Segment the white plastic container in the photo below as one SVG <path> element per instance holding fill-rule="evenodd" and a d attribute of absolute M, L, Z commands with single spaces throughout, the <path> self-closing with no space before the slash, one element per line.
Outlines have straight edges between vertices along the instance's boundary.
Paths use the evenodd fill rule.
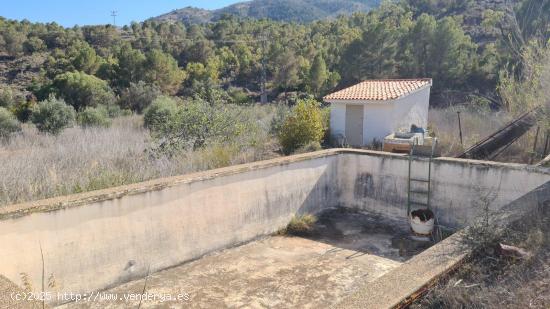
<path fill-rule="evenodd" d="M 412 229 L 414 233 L 425 236 L 430 236 L 434 228 L 434 223 L 435 221 L 433 217 L 430 219 L 426 221 L 422 221 L 419 217 L 415 216 L 413 217 L 412 212 L 409 218 L 409 222 Z"/>

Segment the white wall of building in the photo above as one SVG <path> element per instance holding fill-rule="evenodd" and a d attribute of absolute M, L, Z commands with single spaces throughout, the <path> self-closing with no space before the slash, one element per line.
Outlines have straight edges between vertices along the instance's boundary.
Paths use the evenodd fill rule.
<path fill-rule="evenodd" d="M 339 101 L 331 102 L 331 109 L 330 126 L 331 134 L 334 138 L 346 135 L 346 105 L 351 104 L 355 105 L 360 104 L 364 105 L 363 141 L 364 145 L 370 145 L 374 140 L 381 141 L 388 135 L 401 129 L 408 130 L 414 124 L 420 127 L 426 128 L 428 124 L 428 113 L 429 107 L 430 87 L 425 87 L 406 96 L 393 101 L 382 101 L 378 102 L 368 101 Z"/>
<path fill-rule="evenodd" d="M 337 137 L 339 135 L 345 136 L 345 128 L 346 120 L 345 122 L 346 112 L 346 105 L 342 103 L 331 103 L 330 126 L 330 132 L 333 137 Z"/>
<path fill-rule="evenodd" d="M 427 128 L 428 122 L 429 101 L 430 93 L 430 87 L 425 88 L 404 97 L 394 101 L 395 109 L 392 115 L 392 132 L 398 131 L 400 129 L 404 129 L 408 130 L 412 124 L 416 125 L 423 128 Z"/>
<path fill-rule="evenodd" d="M 372 144 L 374 140 L 382 141 L 384 137 L 388 135 L 392 132 L 393 122 L 392 114 L 394 113 L 395 105 L 391 102 L 387 102 L 385 103 L 366 103 L 364 111 L 363 138 L 363 144 L 368 145 Z"/>

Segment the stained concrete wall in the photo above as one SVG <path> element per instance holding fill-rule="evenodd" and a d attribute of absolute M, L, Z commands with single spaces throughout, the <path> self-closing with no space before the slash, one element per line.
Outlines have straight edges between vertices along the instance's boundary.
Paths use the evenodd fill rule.
<path fill-rule="evenodd" d="M 347 309 L 362 308 L 382 309 L 391 308 L 406 308 L 424 292 L 426 288 L 431 286 L 461 265 L 463 261 L 475 251 L 477 245 L 471 241 L 472 233 L 477 234 L 477 230 L 466 227 L 434 246 L 428 249 L 373 281 L 358 288 L 334 307 Z M 495 236 L 504 235 L 506 229 L 511 226 L 531 226 L 535 223 L 544 222 L 545 218 L 550 218 L 550 181 L 540 186 L 503 207 L 497 214 L 491 216 L 487 222 L 482 218 L 480 224 L 487 224 Z"/>
<path fill-rule="evenodd" d="M 550 169 L 536 168 L 524 165 L 448 158 L 437 158 L 432 163 L 431 204 L 441 224 L 454 228 L 463 227 L 487 211 L 494 212 L 530 191 L 550 180 Z M 342 206 L 367 210 L 393 216 L 406 217 L 409 157 L 384 153 L 355 151 L 342 157 L 338 164 L 340 187 L 342 191 L 340 201 Z M 412 162 L 411 178 L 428 179 L 428 159 L 417 159 Z M 427 185 L 415 182 L 413 189 L 426 189 Z M 419 201 L 426 201 L 425 196 L 417 195 L 410 199 Z"/>
<path fill-rule="evenodd" d="M 53 273 L 59 291 L 82 293 L 99 290 L 163 269 L 197 258 L 209 252 L 233 246 L 276 231 L 286 226 L 293 214 L 315 212 L 336 204 L 337 195 L 332 182 L 337 176 L 334 163 L 338 155 L 331 153 L 316 157 L 295 157 L 163 180 L 144 184 L 112 189 L 123 193 L 116 198 L 75 206 L 80 196 L 72 197 L 73 202 L 58 202 L 62 198 L 0 210 L 0 274 L 21 285 L 20 274 L 26 273 L 37 290 L 41 286 L 42 274 L 41 249 L 44 255 L 45 274 L 47 278 Z M 110 196 L 104 192 L 98 192 L 97 196 Z M 45 206 L 49 211 L 43 212 Z M 21 216 L 20 211 L 27 213 Z"/>
<path fill-rule="evenodd" d="M 237 245 L 274 232 L 285 226 L 295 213 L 312 213 L 338 205 L 369 210 L 392 216 L 405 216 L 408 162 L 405 156 L 377 152 L 343 149 L 334 149 L 177 177 L 156 180 L 144 183 L 0 208 L 0 273 L 20 285 L 20 273 L 27 273 L 35 288 L 39 288 L 42 278 L 41 248 L 44 256 L 44 270 L 46 277 L 54 276 L 59 291 L 81 293 L 104 289 L 145 275 L 148 271 L 152 272 L 180 264 L 216 250 Z M 476 201 L 485 196 L 493 197 L 491 206 L 496 209 L 550 180 L 550 170 L 542 168 L 535 169 L 521 165 L 505 164 L 442 158 L 433 163 L 433 202 L 439 218 L 446 224 L 460 227 L 473 218 L 478 211 Z M 413 163 L 413 176 L 422 177 L 427 170 L 427 162 L 419 160 Z"/>

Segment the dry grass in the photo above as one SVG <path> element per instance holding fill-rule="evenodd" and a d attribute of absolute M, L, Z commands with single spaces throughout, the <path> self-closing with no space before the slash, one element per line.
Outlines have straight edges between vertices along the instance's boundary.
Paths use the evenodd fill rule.
<path fill-rule="evenodd" d="M 486 246 L 480 249 L 469 262 L 464 265 L 452 276 L 429 291 L 427 295 L 412 306 L 414 308 L 550 308 L 550 222 L 549 213 L 533 215 L 524 221 L 513 224 L 504 236 L 496 241 L 502 243 L 514 245 L 525 249 L 531 253 L 529 257 L 522 259 L 500 255 L 494 246 Z"/>
<path fill-rule="evenodd" d="M 437 136 L 442 152 L 442 156 L 455 156 L 459 154 L 464 150 L 492 133 L 514 118 L 502 110 L 497 112 L 482 108 L 468 108 L 461 106 L 456 106 L 443 109 L 434 109 L 430 110 L 429 119 L 431 129 Z M 532 129 L 508 148 L 504 152 L 493 159 L 494 161 L 524 163 L 529 163 L 532 152 L 536 130 Z M 543 144 L 545 136 L 541 130 L 537 147 L 539 155 L 536 157 L 535 161 L 542 159 Z M 459 135 L 457 111 L 461 111 L 461 119 L 464 147 L 461 146 Z"/>
<path fill-rule="evenodd" d="M 269 133 L 269 127 L 274 111 L 267 107 L 253 107 L 261 129 L 245 139 L 230 145 L 216 144 L 195 152 L 186 152 L 170 157 L 155 158 L 147 151 L 152 143 L 149 134 L 142 126 L 143 119 L 138 116 L 123 117 L 114 120 L 111 128 L 93 128 L 85 129 L 78 127 L 67 129 L 58 136 L 40 134 L 31 125 L 24 125 L 23 132 L 0 145 L 0 176 L 0 206 L 73 193 L 95 190 L 157 178 L 182 174 L 270 158 L 276 155 L 273 150 L 278 147 Z"/>

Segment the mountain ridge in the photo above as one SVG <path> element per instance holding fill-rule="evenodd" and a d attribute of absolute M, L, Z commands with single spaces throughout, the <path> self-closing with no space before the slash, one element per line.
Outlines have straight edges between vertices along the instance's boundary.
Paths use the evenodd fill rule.
<path fill-rule="evenodd" d="M 277 21 L 308 23 L 319 19 L 332 18 L 341 15 L 347 15 L 357 12 L 366 12 L 376 7 L 380 4 L 381 0 L 253 0 L 249 1 L 240 2 L 215 10 L 209 10 L 189 6 L 166 13 L 149 19 L 159 21 L 181 21 L 188 24 L 205 23 L 216 21 L 224 15 L 229 14 L 244 18 L 263 19 L 265 18 Z"/>

